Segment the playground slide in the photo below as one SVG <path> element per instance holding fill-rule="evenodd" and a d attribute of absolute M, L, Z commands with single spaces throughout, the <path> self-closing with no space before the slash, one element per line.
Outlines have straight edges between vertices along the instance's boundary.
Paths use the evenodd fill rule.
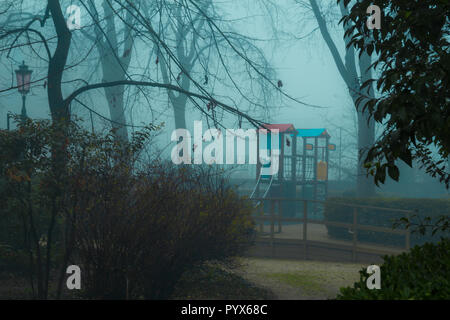
<path fill-rule="evenodd" d="M 279 153 L 274 150 L 270 157 L 265 156 L 265 163 L 262 167 L 256 184 L 250 196 L 250 199 L 258 198 L 256 199 L 265 199 L 269 193 L 270 190 L 273 184 L 274 179 L 278 172 L 279 164 Z M 261 200 L 259 200 L 255 205 L 256 208 L 261 202 Z M 263 192 L 261 195 L 261 189 Z M 264 157 L 264 155 L 259 155 L 262 156 Z M 266 184 L 266 186 L 263 185 Z"/>
<path fill-rule="evenodd" d="M 275 175 L 271 175 L 269 180 L 268 182 L 265 178 L 261 178 L 266 175 L 260 174 L 257 182 L 250 196 L 250 199 L 258 198 L 261 199 L 265 199 L 267 195 L 268 195 L 273 182 L 274 178 Z M 260 200 L 256 202 L 255 207 L 259 205 L 262 201 Z M 263 190 L 262 197 L 260 192 L 259 192 L 263 187 Z M 263 184 L 267 184 L 265 188 L 264 188 Z"/>

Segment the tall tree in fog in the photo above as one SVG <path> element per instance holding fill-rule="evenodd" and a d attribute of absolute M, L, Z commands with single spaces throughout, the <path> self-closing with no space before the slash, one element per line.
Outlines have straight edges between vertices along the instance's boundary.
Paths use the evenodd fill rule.
<path fill-rule="evenodd" d="M 265 56 L 263 51 L 255 45 L 255 40 L 232 28 L 233 21 L 222 16 L 220 5 L 210 0 L 194 1 L 188 1 L 181 3 L 173 3 L 172 1 L 162 0 L 152 7 L 147 3 L 143 3 L 144 13 L 148 21 L 154 24 L 157 29 L 157 34 L 152 35 L 155 44 L 156 58 L 156 64 L 160 71 L 164 82 L 168 84 L 175 83 L 185 90 L 190 90 L 196 82 L 209 90 L 219 92 L 221 87 L 235 88 L 236 96 L 231 95 L 228 89 L 223 95 L 229 99 L 236 97 L 242 101 L 237 104 L 242 112 L 247 113 L 253 110 L 257 111 L 258 116 L 269 111 L 269 106 L 273 102 L 279 88 L 269 82 L 276 82 L 274 69 L 270 65 Z M 186 109 L 190 100 L 188 95 L 167 91 L 168 99 L 173 109 L 175 128 L 186 128 Z M 212 115 L 216 116 L 213 103 L 207 103 L 207 111 Z M 246 81 L 245 86 L 240 83 Z"/>
<path fill-rule="evenodd" d="M 186 72 L 190 74 L 194 66 L 200 57 L 197 50 L 199 34 L 205 24 L 205 18 L 199 13 L 192 17 L 185 14 L 182 6 L 168 5 L 160 9 L 160 18 L 162 21 L 163 11 L 167 12 L 168 16 L 166 21 L 166 25 L 161 29 L 160 37 L 167 33 L 172 37 L 176 44 L 174 51 L 179 62 Z M 168 97 L 173 108 L 175 128 L 187 128 L 186 123 L 186 108 L 188 96 L 181 93 L 168 92 Z M 165 59 L 162 51 L 158 46 L 156 55 L 164 83 L 171 83 L 171 78 L 174 78 L 170 65 Z M 191 82 L 189 78 L 180 71 L 175 77 L 178 84 L 185 90 L 189 90 L 191 86 Z M 206 1 L 203 7 L 206 11 L 211 4 L 210 1 Z M 205 80 L 204 84 L 207 84 Z"/>
<path fill-rule="evenodd" d="M 86 9 L 91 17 L 94 30 L 95 37 L 90 34 L 91 29 L 83 30 L 83 35 L 95 42 L 99 54 L 99 58 L 101 65 L 103 81 L 106 82 L 125 80 L 129 78 L 127 74 L 131 59 L 135 35 L 133 34 L 132 27 L 133 20 L 132 15 L 129 11 L 124 14 L 124 18 L 118 18 L 112 3 L 106 0 L 103 0 L 101 4 L 103 11 L 103 17 L 100 13 L 94 1 L 88 1 Z M 112 126 L 115 130 L 115 134 L 118 139 L 124 140 L 128 140 L 128 136 L 126 122 L 124 100 L 124 93 L 125 87 L 122 85 L 111 87 L 106 87 L 103 89 L 108 103 Z M 122 27 L 119 33 L 117 23 Z M 121 38 L 118 37 L 121 33 Z"/>
<path fill-rule="evenodd" d="M 375 141 L 375 127 L 373 119 L 370 119 L 368 111 L 363 108 L 366 102 L 374 96 L 374 88 L 371 84 L 363 89 L 362 87 L 363 83 L 372 78 L 371 58 L 366 52 L 359 56 L 352 46 L 348 47 L 351 38 L 351 34 L 344 36 L 342 44 L 346 48 L 344 57 L 339 53 L 338 46 L 333 39 L 329 30 L 326 19 L 317 0 L 309 0 L 309 7 L 305 0 L 296 2 L 310 8 L 317 22 L 321 34 L 333 58 L 337 68 L 348 89 L 351 98 L 355 106 L 358 117 L 358 140 L 359 162 L 357 170 L 357 190 L 358 196 L 364 197 L 371 196 L 375 193 L 375 185 L 370 177 L 367 177 L 363 161 L 368 148 L 372 146 Z M 337 8 L 334 2 L 328 4 L 340 11 L 340 18 L 348 14 L 348 9 L 341 3 Z M 350 28 L 350 24 L 343 24 L 344 32 Z"/>
<path fill-rule="evenodd" d="M 34 80 L 30 87 L 43 86 L 47 91 L 49 107 L 53 121 L 68 121 L 71 117 L 71 104 L 85 94 L 100 89 L 111 89 L 112 108 L 115 119 L 110 119 L 121 127 L 125 124 L 123 112 L 123 102 L 119 101 L 123 94 L 123 86 L 133 86 L 139 88 L 159 88 L 185 95 L 197 109 L 216 125 L 220 124 L 216 116 L 220 112 L 230 114 L 245 120 L 258 127 L 262 121 L 254 119 L 261 107 L 266 107 L 272 91 L 295 100 L 287 95 L 277 83 L 275 76 L 270 73 L 262 54 L 248 55 L 247 52 L 258 49 L 248 41 L 235 40 L 235 32 L 223 31 L 220 19 L 216 22 L 200 2 L 191 0 L 174 3 L 170 1 L 156 1 L 155 4 L 163 3 L 174 6 L 182 6 L 185 13 L 205 20 L 204 24 L 210 32 L 208 42 L 215 48 L 221 76 L 228 79 L 224 92 L 218 93 L 204 78 L 205 73 L 199 77 L 190 73 L 182 64 L 175 53 L 176 46 L 169 45 L 154 24 L 151 17 L 146 17 L 136 1 L 127 0 L 122 2 L 106 0 L 102 1 L 106 16 L 102 18 L 96 12 L 91 0 L 80 0 L 72 4 L 89 10 L 92 24 L 83 27 L 95 26 L 96 30 L 95 45 L 102 54 L 104 76 L 102 81 L 95 81 L 71 78 L 79 66 L 80 61 L 85 61 L 94 51 L 85 42 L 75 43 L 82 30 L 69 29 L 65 15 L 66 9 L 59 0 L 49 0 L 44 3 L 29 7 L 36 12 L 24 13 L 21 4 L 6 6 L 1 16 L 17 15 L 22 18 L 12 23 L 0 24 L 0 54 L 24 50 L 33 58 L 42 60 L 48 67 L 45 76 Z M 148 58 L 156 47 L 160 52 L 168 66 L 168 71 L 177 69 L 177 74 L 190 78 L 190 90 L 185 90 L 179 82 L 160 82 L 141 68 L 131 76 L 125 71 L 129 65 L 133 45 L 138 39 L 148 51 L 135 53 Z M 6 93 L 17 88 L 9 82 L 0 88 L 0 93 Z M 115 24 L 118 19 L 124 25 L 122 37 L 119 37 Z M 261 89 L 252 93 L 256 80 Z M 203 46 L 194 46 L 198 57 Z M 234 57 L 232 61 L 222 50 Z M 252 107 L 259 110 L 252 115 Z M 122 136 L 126 138 L 126 133 L 122 130 Z M 108 20 L 112 14 L 115 19 Z M 196 20 L 192 18 L 188 23 Z M 135 31 L 134 41 L 132 35 Z"/>

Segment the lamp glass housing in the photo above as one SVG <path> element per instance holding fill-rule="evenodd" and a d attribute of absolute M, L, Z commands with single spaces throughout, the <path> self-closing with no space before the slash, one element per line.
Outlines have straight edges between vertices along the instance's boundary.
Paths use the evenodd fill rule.
<path fill-rule="evenodd" d="M 22 95 L 26 95 L 30 90 L 30 83 L 32 71 L 28 69 L 28 67 L 23 61 L 22 65 L 19 66 L 19 69 L 15 70 L 17 81 L 18 90 Z"/>

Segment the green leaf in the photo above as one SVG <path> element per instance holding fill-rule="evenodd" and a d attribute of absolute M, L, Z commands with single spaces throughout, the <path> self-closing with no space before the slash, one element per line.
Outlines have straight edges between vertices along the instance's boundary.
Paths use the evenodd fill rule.
<path fill-rule="evenodd" d="M 394 165 L 388 167 L 388 173 L 391 178 L 396 181 L 399 181 L 399 175 L 400 175 L 398 167 Z"/>

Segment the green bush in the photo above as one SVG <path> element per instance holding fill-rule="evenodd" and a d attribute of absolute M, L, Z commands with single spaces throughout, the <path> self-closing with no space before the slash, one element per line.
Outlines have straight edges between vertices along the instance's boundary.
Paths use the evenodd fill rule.
<path fill-rule="evenodd" d="M 417 210 L 417 217 L 412 217 L 412 222 L 417 223 L 426 217 L 431 217 L 432 221 L 436 221 L 440 215 L 448 215 L 450 212 L 450 200 L 444 199 L 381 199 L 377 198 L 371 199 L 351 199 L 332 198 L 327 201 L 325 209 L 325 220 L 348 223 L 353 223 L 353 208 L 338 204 L 340 203 L 373 206 L 377 207 L 408 210 Z M 405 214 L 393 211 L 388 211 L 370 208 L 358 208 L 358 224 L 390 228 L 392 228 L 395 221 L 405 216 Z M 405 247 L 405 236 L 371 231 L 359 230 L 357 235 L 358 241 L 365 242 L 380 243 L 386 245 L 400 246 Z M 343 240 L 351 240 L 353 235 L 348 232 L 348 228 L 332 226 L 327 226 L 328 235 L 333 238 Z M 412 233 L 410 238 L 411 242 L 411 246 L 420 245 L 426 242 L 435 242 L 439 240 L 439 235 L 420 235 L 416 233 Z"/>
<path fill-rule="evenodd" d="M 207 169 L 182 167 L 159 163 L 134 175 L 126 173 L 120 174 L 113 170 L 91 171 L 83 178 L 86 190 L 80 190 L 87 200 L 83 205 L 84 215 L 79 218 L 77 224 L 76 257 L 84 272 L 85 285 L 84 296 L 90 298 L 105 299 L 141 298 L 150 299 L 167 299 L 172 293 L 184 272 L 208 260 L 223 260 L 239 254 L 249 245 L 253 230 L 251 217 L 252 209 L 248 202 L 242 201 L 217 173 Z"/>
<path fill-rule="evenodd" d="M 28 274 L 29 270 L 29 258 L 25 251 L 16 249 L 9 245 L 0 243 L 0 273 L 12 273 L 16 275 L 21 275 L 23 276 Z"/>
<path fill-rule="evenodd" d="M 53 290 L 56 285 L 56 297 L 61 297 L 67 266 L 73 264 L 81 266 L 83 277 L 82 297 L 102 299 L 142 298 L 157 299 L 169 297 L 184 272 L 208 260 L 226 260 L 241 253 L 247 248 L 253 235 L 252 206 L 237 195 L 227 183 L 222 173 L 209 166 L 175 166 L 170 162 L 163 162 L 156 159 L 146 160 L 145 148 L 155 127 L 151 125 L 142 131 L 133 133 L 129 142 L 117 141 L 113 132 L 106 134 L 92 134 L 83 130 L 78 122 L 51 123 L 47 120 L 39 121 L 28 120 L 15 131 L 0 131 L 0 165 L 0 271 L 23 270 L 29 279 L 33 297 L 43 299 L 55 296 Z"/>
<path fill-rule="evenodd" d="M 416 300 L 433 299 L 450 299 L 450 238 L 444 238 L 436 244 L 430 243 L 426 243 L 421 246 L 416 246 L 410 250 L 410 252 L 395 256 L 383 256 L 384 262 L 380 267 L 381 275 L 381 289 L 368 289 L 366 283 L 368 276 L 364 267 L 360 272 L 360 281 L 355 283 L 353 287 L 341 288 L 337 299 L 344 300 L 364 300 L 368 299 L 379 300 L 401 300 L 412 299 Z"/>
<path fill-rule="evenodd" d="M 62 170 L 56 170 L 56 150 L 63 150 L 62 146 L 67 140 L 61 138 L 57 133 L 63 130 L 71 131 L 66 124 L 51 124 L 48 120 L 36 121 L 29 120 L 19 124 L 19 129 L 10 131 L 0 129 L 0 196 L 0 272 L 4 271 L 16 274 L 27 273 L 33 297 L 44 299 L 48 296 L 50 274 L 58 264 L 56 252 L 61 250 L 61 219 L 66 206 L 63 195 L 64 182 Z"/>

